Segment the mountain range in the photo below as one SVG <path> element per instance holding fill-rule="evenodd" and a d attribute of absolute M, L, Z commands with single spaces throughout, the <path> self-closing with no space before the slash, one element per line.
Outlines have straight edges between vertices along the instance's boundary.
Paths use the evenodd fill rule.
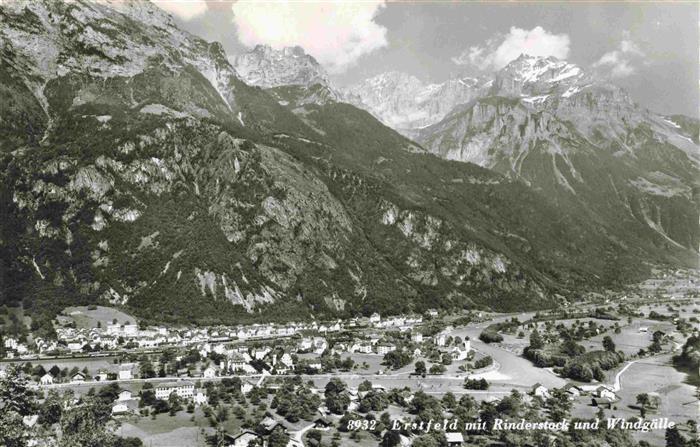
<path fill-rule="evenodd" d="M 0 186 L 0 301 L 21 304 L 37 318 L 49 318 L 67 305 L 101 302 L 124 306 L 146 321 L 220 323 L 421 311 L 431 307 L 512 310 L 552 306 L 607 287 L 615 287 L 643 277 L 651 266 L 693 266 L 698 248 L 697 119 L 658 116 L 633 103 L 622 90 L 563 61 L 522 56 L 489 79 L 462 78 L 428 86 L 406 74 L 388 73 L 348 88 L 335 87 L 322 66 L 300 48 L 276 50 L 261 45 L 242 55 L 226 55 L 219 43 L 209 43 L 178 28 L 172 18 L 149 2 L 67 3 L 45 0 L 0 3 L 0 91 Z"/>

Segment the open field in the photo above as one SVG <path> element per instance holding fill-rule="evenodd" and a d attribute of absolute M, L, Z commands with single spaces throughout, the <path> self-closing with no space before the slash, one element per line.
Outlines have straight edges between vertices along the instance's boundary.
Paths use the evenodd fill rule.
<path fill-rule="evenodd" d="M 672 333 L 676 329 L 674 325 L 668 322 L 662 322 L 650 320 L 644 320 L 634 319 L 632 324 L 627 325 L 627 322 L 621 322 L 621 330 L 619 334 L 615 334 L 614 331 L 607 331 L 589 339 L 580 342 L 587 350 L 602 349 L 602 341 L 605 336 L 610 336 L 615 344 L 616 350 L 624 352 L 626 356 L 636 355 L 640 349 L 647 349 L 653 340 L 653 333 L 658 330 L 668 334 Z M 648 328 L 648 332 L 640 332 L 640 327 Z"/>
<path fill-rule="evenodd" d="M 184 446 L 201 447 L 207 446 L 205 434 L 211 434 L 212 430 L 203 415 L 200 409 L 196 409 L 194 414 L 194 421 L 191 420 L 193 415 L 185 412 L 180 412 L 173 416 L 166 414 L 158 414 L 155 419 L 148 417 L 124 419 L 121 426 L 116 432 L 119 436 L 130 437 L 136 437 L 141 438 L 145 446 L 164 447 Z M 230 429 L 237 430 L 235 425 Z"/>
<path fill-rule="evenodd" d="M 112 307 L 96 306 L 96 309 L 88 309 L 88 306 L 67 307 L 62 313 L 67 317 L 72 319 L 78 328 L 96 328 L 99 321 L 104 328 L 115 319 L 121 324 L 130 323 L 136 323 L 136 318 Z"/>
<path fill-rule="evenodd" d="M 696 420 L 700 410 L 700 404 L 695 396 L 695 387 L 684 383 L 686 375 L 677 371 L 671 364 L 671 355 L 666 354 L 657 357 L 641 359 L 632 364 L 620 377 L 621 388 L 617 393 L 620 398 L 613 410 L 606 410 L 606 417 L 617 417 L 629 419 L 640 416 L 640 412 L 636 405 L 636 395 L 643 393 L 657 392 L 660 396 L 661 400 L 659 408 L 647 412 L 646 419 L 665 417 L 676 423 L 684 423 L 691 419 Z M 590 405 L 591 401 L 590 397 L 579 398 L 573 408 L 572 416 L 594 418 L 598 408 Z M 665 444 L 664 437 L 664 431 L 651 431 L 647 433 L 634 432 L 635 439 L 645 440 L 654 446 Z"/>

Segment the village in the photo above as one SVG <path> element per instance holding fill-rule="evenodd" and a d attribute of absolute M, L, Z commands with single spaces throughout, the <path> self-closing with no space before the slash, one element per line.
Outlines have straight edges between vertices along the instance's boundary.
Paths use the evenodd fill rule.
<path fill-rule="evenodd" d="M 426 400 L 422 405 L 442 404 L 440 415 L 454 416 L 461 411 L 511 399 L 535 414 L 572 418 L 635 417 L 657 414 L 671 415 L 682 428 L 699 410 L 696 391 L 670 363 L 688 337 L 698 335 L 700 307 L 697 297 L 674 290 L 675 295 L 628 294 L 614 301 L 606 298 L 557 310 L 511 314 L 473 311 L 451 314 L 432 309 L 420 314 L 383 317 L 379 314 L 345 320 L 224 327 L 143 327 L 123 310 L 101 306 L 68 307 L 55 321 L 56 341 L 26 336 L 3 336 L 4 358 L 0 364 L 0 378 L 16 366 L 46 401 L 58 398 L 67 409 L 89 396 L 97 396 L 109 409 L 121 435 L 149 439 L 149 445 L 206 445 L 205 440 L 218 436 L 223 446 L 265 445 L 375 445 L 393 431 L 387 427 L 421 413 L 413 399 Z M 468 445 L 470 435 L 481 429 L 444 431 L 447 446 Z M 395 445 L 413 445 L 421 432 L 404 429 L 396 432 Z M 642 439 L 662 440 L 663 430 L 634 433 Z M 606 364 L 596 359 L 589 366 L 576 360 L 605 354 Z M 651 384 L 640 371 L 655 370 Z"/>

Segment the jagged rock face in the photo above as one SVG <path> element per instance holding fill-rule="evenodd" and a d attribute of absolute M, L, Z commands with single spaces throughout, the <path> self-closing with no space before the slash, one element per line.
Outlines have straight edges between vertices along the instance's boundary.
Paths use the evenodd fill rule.
<path fill-rule="evenodd" d="M 368 111 L 385 124 L 409 136 L 412 130 L 430 125 L 439 121 L 458 104 L 464 104 L 476 96 L 479 89 L 483 87 L 477 79 L 469 78 L 450 80 L 440 84 L 425 84 L 413 76 L 398 72 L 388 72 L 363 81 L 344 90 L 344 100 Z"/>
<path fill-rule="evenodd" d="M 551 57 L 546 58 L 523 55 L 510 63 L 496 74 L 488 94 L 494 96 L 532 96 L 549 94 L 556 90 L 562 90 L 562 94 L 566 93 L 569 87 L 587 80 L 581 68 L 573 64 Z"/>
<path fill-rule="evenodd" d="M 327 72 L 312 56 L 306 54 L 301 47 L 286 47 L 278 50 L 265 45 L 258 45 L 249 52 L 234 57 L 234 65 L 239 74 L 247 84 L 260 87 L 267 90 L 281 105 L 293 108 L 308 104 L 323 104 L 340 100 L 340 95 L 329 79 Z"/>
<path fill-rule="evenodd" d="M 31 89 L 46 110 L 43 88 L 47 82 L 73 72 L 78 72 L 97 78 L 129 77 L 142 73 L 156 59 L 164 69 L 177 72 L 189 65 L 196 67 L 218 93 L 229 110 L 234 110 L 236 101 L 230 84 L 235 72 L 228 63 L 220 44 L 210 44 L 177 28 L 171 17 L 149 2 L 137 1 L 105 3 L 91 2 L 22 1 L 4 2 L 1 11 L 3 23 L 0 32 L 4 50 L 12 59 L 12 65 L 23 72 Z"/>
<path fill-rule="evenodd" d="M 462 226 L 470 217 L 439 216 L 430 188 L 411 182 L 416 173 L 431 183 L 436 157 L 414 158 L 423 150 L 356 108 L 334 102 L 321 84 L 271 87 L 266 93 L 241 81 L 219 47 L 177 30 L 169 17 L 148 3 L 55 3 L 47 1 L 0 5 L 2 43 L 1 88 L 10 99 L 0 110 L 4 132 L 0 162 L 0 202 L 7 218 L 0 222 L 1 300 L 24 300 L 28 309 L 51 313 L 73 303 L 109 302 L 128 307 L 141 317 L 170 321 L 229 322 L 257 319 L 290 319 L 316 314 L 350 315 L 375 311 L 398 312 L 435 306 L 436 300 L 447 306 L 484 305 L 510 308 L 509 295 L 535 306 L 548 302 L 547 289 L 556 286 L 503 245 L 493 243 L 482 220 L 472 222 L 468 236 Z M 457 176 L 481 195 L 496 187 L 507 197 L 512 184 L 501 185 L 498 177 L 466 166 Z M 382 219 L 383 209 L 396 208 L 396 218 L 390 223 Z M 292 112 L 280 105 L 284 97 L 297 99 Z M 515 251 L 540 252 L 540 247 L 525 244 Z M 327 99 L 303 102 L 311 94 Z"/>
<path fill-rule="evenodd" d="M 234 60 L 234 65 L 239 74 L 247 84 L 264 88 L 277 87 L 283 85 L 297 85 L 310 86 L 314 84 L 330 85 L 328 75 L 318 62 L 311 56 L 306 54 L 301 47 L 286 47 L 278 50 L 266 45 L 258 45 L 249 52 L 236 56 Z"/>

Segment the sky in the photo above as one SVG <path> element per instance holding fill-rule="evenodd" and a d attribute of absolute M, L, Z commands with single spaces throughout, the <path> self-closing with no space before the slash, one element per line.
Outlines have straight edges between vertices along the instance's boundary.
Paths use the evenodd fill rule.
<path fill-rule="evenodd" d="M 521 53 L 557 57 L 579 65 L 587 71 L 593 71 L 626 89 L 638 103 L 656 112 L 666 114 L 679 113 L 699 117 L 699 99 L 700 7 L 697 3 L 591 2 L 513 2 L 491 1 L 478 2 L 438 1 L 386 2 L 382 0 L 329 1 L 319 2 L 305 0 L 285 1 L 156 0 L 157 4 L 171 13 L 183 28 L 210 41 L 220 41 L 229 55 L 239 54 L 259 43 L 278 47 L 300 45 L 330 72 L 333 81 L 341 87 L 390 70 L 407 72 L 426 82 L 441 82 L 455 76 L 487 75 L 505 65 Z"/>

